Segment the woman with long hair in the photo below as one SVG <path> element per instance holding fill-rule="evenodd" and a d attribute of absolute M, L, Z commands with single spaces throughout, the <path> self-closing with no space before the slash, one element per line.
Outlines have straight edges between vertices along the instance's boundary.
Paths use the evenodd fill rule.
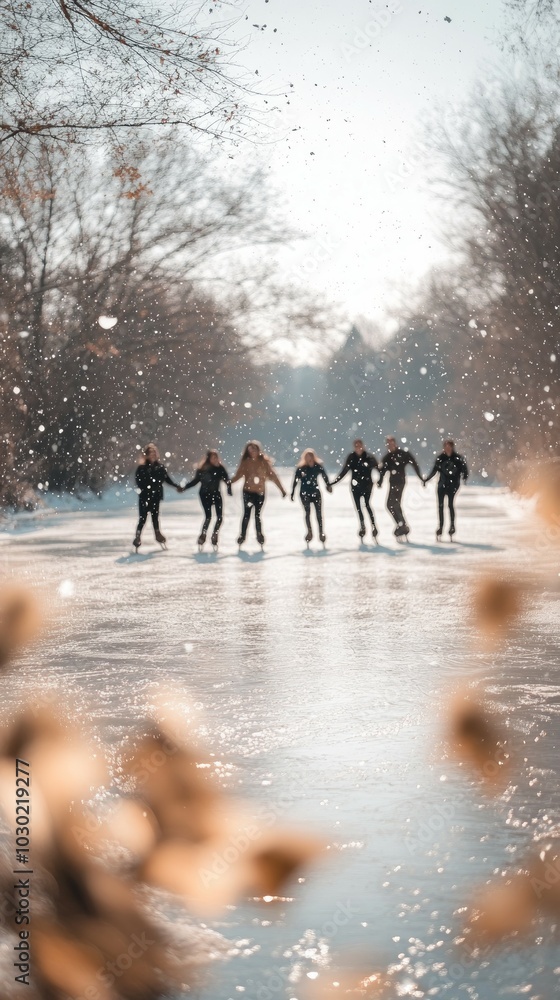
<path fill-rule="evenodd" d="M 154 443 L 150 443 L 144 447 L 141 459 L 135 474 L 135 481 L 138 488 L 139 500 L 139 519 L 133 544 L 137 551 L 141 543 L 141 534 L 149 513 L 151 515 L 155 538 L 165 549 L 166 537 L 161 533 L 159 519 L 159 507 L 164 497 L 163 485 L 164 481 L 181 493 L 181 487 L 172 480 L 165 467 L 161 464 L 158 450 Z"/>
<path fill-rule="evenodd" d="M 314 507 L 318 525 L 320 541 L 324 544 L 327 540 L 324 531 L 322 513 L 322 499 L 318 481 L 320 476 L 324 479 L 328 493 L 333 492 L 322 462 L 311 447 L 303 451 L 296 469 L 292 486 L 291 498 L 292 502 L 298 482 L 300 483 L 300 499 L 304 508 L 307 531 L 305 538 L 308 546 L 313 537 L 311 521 L 311 507 Z"/>
<path fill-rule="evenodd" d="M 216 518 L 211 537 L 211 543 L 215 550 L 218 545 L 218 535 L 223 519 L 223 504 L 220 485 L 223 480 L 226 484 L 228 496 L 232 495 L 230 478 L 220 459 L 217 449 L 209 449 L 204 457 L 198 464 L 195 477 L 182 488 L 183 491 L 200 484 L 199 498 L 204 511 L 204 522 L 197 542 L 200 551 L 205 542 L 212 515 L 212 511 L 214 507 Z"/>
<path fill-rule="evenodd" d="M 366 450 L 362 439 L 356 439 L 353 443 L 353 450 L 347 457 L 341 471 L 333 481 L 332 485 L 337 484 L 351 471 L 351 492 L 358 515 L 360 525 L 358 535 L 362 540 L 366 533 L 365 520 L 362 508 L 363 503 L 370 520 L 373 539 L 377 541 L 378 530 L 375 523 L 374 514 L 370 502 L 373 485 L 372 477 L 374 471 L 379 468 L 376 456 Z"/>
<path fill-rule="evenodd" d="M 245 447 L 237 470 L 231 481 L 232 484 L 239 480 L 244 478 L 243 493 L 243 514 L 240 534 L 237 540 L 239 547 L 243 544 L 246 537 L 251 511 L 254 511 L 257 540 L 260 545 L 264 547 L 265 539 L 262 531 L 261 512 L 265 499 L 265 488 L 267 480 L 271 480 L 279 489 L 283 497 L 287 495 L 281 483 L 272 466 L 272 461 L 264 452 L 261 443 L 255 440 L 248 442 Z"/>

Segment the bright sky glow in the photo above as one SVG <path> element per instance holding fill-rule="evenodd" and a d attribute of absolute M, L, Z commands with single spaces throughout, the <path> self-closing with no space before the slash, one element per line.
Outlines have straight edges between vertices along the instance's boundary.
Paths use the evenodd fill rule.
<path fill-rule="evenodd" d="M 306 232 L 309 238 L 282 256 L 284 272 L 338 300 L 350 319 L 360 314 L 381 320 L 387 307 L 417 283 L 429 267 L 447 257 L 439 236 L 442 213 L 436 194 L 427 188 L 435 170 L 422 139 L 422 123 L 439 108 L 451 122 L 477 79 L 496 77 L 500 64 L 499 36 L 504 24 L 500 0 L 391 0 L 387 3 L 350 0 L 251 0 L 239 32 L 247 31 L 247 44 L 241 58 L 251 73 L 257 71 L 263 90 L 290 92 L 290 105 L 273 120 L 285 123 L 285 139 L 268 147 L 240 148 L 234 158 L 263 158 L 290 223 Z"/>

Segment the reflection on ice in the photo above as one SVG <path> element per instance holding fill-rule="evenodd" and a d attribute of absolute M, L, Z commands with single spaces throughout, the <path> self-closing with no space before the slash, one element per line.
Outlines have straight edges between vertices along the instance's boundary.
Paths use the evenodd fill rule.
<path fill-rule="evenodd" d="M 427 501 L 411 510 L 412 540 L 408 546 L 396 546 L 385 510 L 377 511 L 381 544 L 370 551 L 359 544 L 348 496 L 341 492 L 325 498 L 330 542 L 317 559 L 302 553 L 300 516 L 272 495 L 267 502 L 266 552 L 236 552 L 237 514 L 234 500 L 227 508 L 218 558 L 197 559 L 198 509 L 166 501 L 163 517 L 169 552 L 147 551 L 136 557 L 126 551 L 135 511 L 65 513 L 63 521 L 43 519 L 40 530 L 0 538 L 9 573 L 30 576 L 43 586 L 57 615 L 57 630 L 23 660 L 6 696 L 9 711 L 31 683 L 55 675 L 92 725 L 113 747 L 112 764 L 141 715 L 151 683 L 171 678 L 205 708 L 194 726 L 213 749 L 218 780 L 226 790 L 240 790 L 269 821 L 271 831 L 291 821 L 303 822 L 310 833 L 326 836 L 332 863 L 313 871 L 266 915 L 244 899 L 211 926 L 229 941 L 231 961 L 220 964 L 204 998 L 237 996 L 239 986 L 251 1000 L 305 1000 L 304 983 L 322 999 L 350 984 L 393 969 L 389 997 L 414 984 L 417 995 L 456 997 L 460 982 L 479 1000 L 491 1000 L 527 989 L 529 995 L 553 996 L 558 988 L 558 965 L 550 918 L 529 934 L 529 945 L 516 954 L 507 945 L 480 958 L 481 942 L 459 942 L 475 887 L 484 885 L 495 871 L 513 873 L 525 864 L 535 837 L 546 845 L 560 826 L 557 749 L 560 694 L 557 634 L 559 591 L 540 592 L 493 649 L 477 646 L 478 627 L 471 614 L 473 586 L 483 572 L 520 576 L 532 568 L 534 525 L 529 516 L 519 518 L 507 491 L 468 487 L 460 494 L 460 539 L 452 544 L 433 544 L 434 510 Z M 518 774 L 495 797 L 482 798 L 478 785 L 448 754 L 442 716 L 448 692 L 458 684 L 484 691 L 496 720 L 518 744 Z M 80 604 L 60 598 L 61 560 L 65 579 L 74 581 Z M 553 548 L 539 551 L 539 562 L 552 579 L 558 572 Z M 369 961 L 349 964 L 356 951 Z"/>

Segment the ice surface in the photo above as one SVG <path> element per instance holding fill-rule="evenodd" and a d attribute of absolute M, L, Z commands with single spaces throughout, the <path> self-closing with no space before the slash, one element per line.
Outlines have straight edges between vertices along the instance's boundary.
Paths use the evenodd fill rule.
<path fill-rule="evenodd" d="M 0 537 L 4 573 L 42 589 L 56 616 L 44 641 L 17 666 L 6 697 L 8 712 L 31 685 L 40 684 L 43 698 L 60 701 L 59 684 L 117 750 L 153 696 L 153 687 L 170 681 L 188 691 L 201 712 L 197 727 L 216 755 L 216 770 L 225 787 L 253 799 L 264 824 L 296 823 L 323 833 L 331 846 L 328 861 L 291 888 L 292 901 L 275 906 L 242 903 L 213 925 L 232 942 L 236 956 L 219 964 L 204 1000 L 299 998 L 306 975 L 347 963 L 349 949 L 396 966 L 402 986 L 416 996 L 467 996 L 487 1000 L 518 994 L 550 997 L 558 992 L 558 951 L 545 925 L 541 946 L 484 956 L 483 966 L 450 944 L 459 925 L 455 914 L 474 885 L 511 865 L 533 839 L 559 829 L 560 805 L 557 776 L 560 693 L 557 626 L 560 608 L 557 549 L 538 533 L 529 509 L 504 490 L 468 486 L 459 494 L 457 543 L 435 543 L 435 492 L 410 479 L 404 503 L 412 530 L 410 545 L 397 545 L 381 491 L 373 493 L 382 544 L 359 547 L 356 518 L 346 482 L 324 497 L 327 549 L 315 540 L 306 551 L 302 508 L 271 489 L 264 510 L 265 554 L 250 535 L 244 551 L 237 553 L 240 494 L 226 500 L 219 554 L 195 549 L 202 518 L 197 496 L 169 494 L 161 510 L 169 551 L 160 551 L 147 524 L 139 556 L 130 553 L 136 518 L 135 494 L 128 494 L 128 509 L 97 501 L 84 510 L 17 518 Z M 445 757 L 440 710 L 453 686 L 469 678 L 484 686 L 522 743 L 520 781 L 496 802 L 484 797 L 457 765 Z M 499 652 L 487 653 L 479 645 L 467 605 L 473 582 L 483 572 L 503 569 L 519 576 L 530 573 L 532 589 L 525 613 Z"/>

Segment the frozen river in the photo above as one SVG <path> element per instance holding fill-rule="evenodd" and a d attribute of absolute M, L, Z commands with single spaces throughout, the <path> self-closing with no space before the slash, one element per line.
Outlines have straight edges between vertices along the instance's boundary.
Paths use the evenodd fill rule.
<path fill-rule="evenodd" d="M 23 517 L 0 537 L 4 575 L 41 587 L 57 616 L 43 643 L 22 661 L 9 694 L 8 712 L 28 684 L 40 682 L 46 692 L 58 684 L 73 695 L 85 715 L 116 750 L 145 708 L 153 684 L 171 682 L 187 690 L 201 708 L 200 724 L 223 784 L 276 814 L 278 824 L 295 824 L 324 835 L 331 848 L 328 859 L 291 888 L 293 899 L 275 908 L 242 903 L 212 924 L 232 945 L 230 958 L 217 962 L 204 999 L 303 1000 L 305 983 L 331 981 L 339 963 L 392 967 L 402 996 L 494 999 L 520 995 L 541 1000 L 560 995 L 560 952 L 550 926 L 539 927 L 539 942 L 516 954 L 507 949 L 485 955 L 481 965 L 451 945 L 468 892 L 512 864 L 533 841 L 559 832 L 558 748 L 560 699 L 558 549 L 540 544 L 536 527 L 526 509 L 503 489 L 468 487 L 459 495 L 457 543 L 435 545 L 435 492 L 409 481 L 406 507 L 412 530 L 410 545 L 396 544 L 380 491 L 375 491 L 381 545 L 359 547 L 356 520 L 346 482 L 325 498 L 327 547 L 305 548 L 302 509 L 271 489 L 264 512 L 266 552 L 259 552 L 253 536 L 238 554 L 239 491 L 227 502 L 219 554 L 197 552 L 195 543 L 202 517 L 196 496 L 166 499 L 161 520 L 170 550 L 160 551 L 147 528 L 139 557 L 129 554 L 135 520 L 134 493 L 121 509 L 97 504 L 82 512 Z M 452 688 L 466 680 L 482 685 L 519 739 L 522 767 L 515 784 L 496 800 L 489 800 L 445 754 L 441 711 Z M 499 652 L 483 651 L 467 608 L 474 581 L 485 571 L 503 569 L 517 575 L 538 570 L 525 611 Z"/>

